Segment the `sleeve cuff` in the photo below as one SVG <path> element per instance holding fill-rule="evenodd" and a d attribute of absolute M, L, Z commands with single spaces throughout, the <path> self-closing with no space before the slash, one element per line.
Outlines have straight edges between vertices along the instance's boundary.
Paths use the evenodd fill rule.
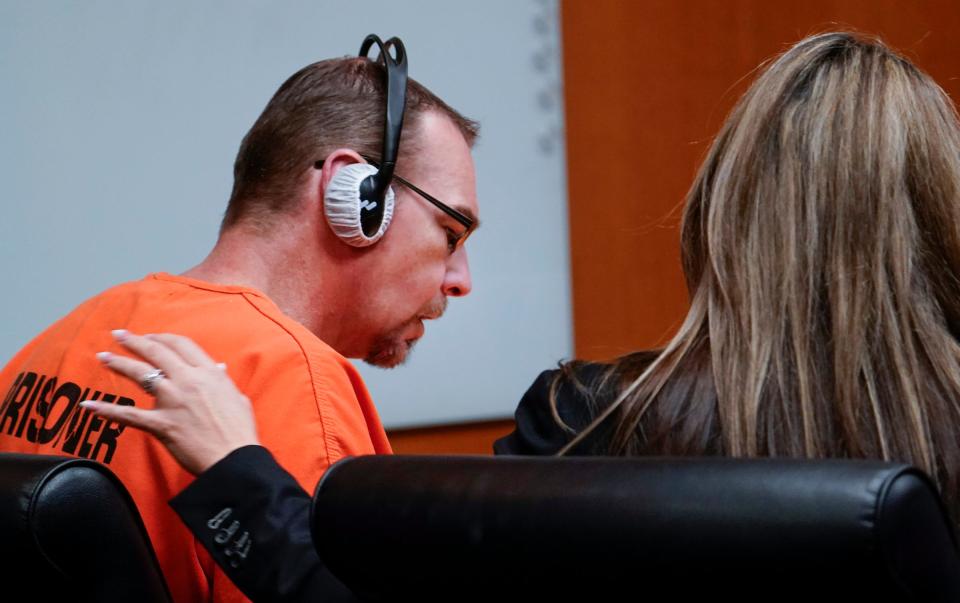
<path fill-rule="evenodd" d="M 278 465 L 270 452 L 261 445 L 247 445 L 234 450 L 195 478 L 188 486 L 170 500 L 171 506 L 175 509 L 196 500 L 206 500 L 210 493 L 222 489 L 224 485 L 231 485 L 230 492 L 235 491 L 233 484 L 239 484 L 247 481 L 251 471 L 272 473 L 273 472 L 288 473 Z"/>

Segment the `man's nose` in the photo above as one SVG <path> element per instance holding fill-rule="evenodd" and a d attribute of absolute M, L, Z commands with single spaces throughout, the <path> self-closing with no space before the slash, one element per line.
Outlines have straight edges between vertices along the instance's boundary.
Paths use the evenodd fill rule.
<path fill-rule="evenodd" d="M 469 294 L 472 289 L 472 285 L 467 255 L 465 248 L 461 246 L 450 256 L 444 281 L 442 287 L 442 291 L 446 296 L 455 297 L 460 297 Z"/>

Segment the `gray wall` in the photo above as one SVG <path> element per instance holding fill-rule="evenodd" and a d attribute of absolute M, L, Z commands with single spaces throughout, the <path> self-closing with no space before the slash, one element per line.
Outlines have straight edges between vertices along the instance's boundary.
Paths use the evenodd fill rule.
<path fill-rule="evenodd" d="M 408 365 L 392 371 L 361 367 L 387 426 L 399 426 L 506 416 L 537 372 L 572 353 L 558 25 L 555 0 L 452 2 L 446 0 L 338 2 L 134 1 L 7 1 L 0 3 L 0 200 L 3 208 L 0 267 L 4 285 L 0 303 L 0 362 L 6 362 L 29 338 L 87 297 L 108 286 L 155 271 L 181 272 L 198 262 L 211 249 L 230 188 L 232 161 L 240 140 L 279 84 L 298 68 L 317 59 L 354 53 L 367 32 L 402 36 L 408 48 L 411 74 L 484 127 L 475 152 L 483 227 L 468 245 L 474 280 L 474 294 L 451 302 L 446 318 L 430 325 Z"/>

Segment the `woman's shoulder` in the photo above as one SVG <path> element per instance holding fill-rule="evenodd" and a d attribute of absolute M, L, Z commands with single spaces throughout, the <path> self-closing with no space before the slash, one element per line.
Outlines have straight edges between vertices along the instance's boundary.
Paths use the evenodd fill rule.
<path fill-rule="evenodd" d="M 610 362 L 573 361 L 561 364 L 558 368 L 544 371 L 535 379 L 522 398 L 515 413 L 515 431 L 495 443 L 494 448 L 496 454 L 543 455 L 555 454 L 592 423 L 597 416 L 614 401 L 622 386 L 623 381 L 650 363 L 657 356 L 656 352 L 640 351 Z M 603 454 L 610 435 L 604 425 L 600 425 L 570 451 L 574 454 Z"/>

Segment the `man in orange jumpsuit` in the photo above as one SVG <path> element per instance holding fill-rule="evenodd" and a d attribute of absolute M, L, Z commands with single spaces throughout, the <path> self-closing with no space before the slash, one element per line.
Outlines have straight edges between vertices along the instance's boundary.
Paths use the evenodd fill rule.
<path fill-rule="evenodd" d="M 395 123 L 387 123 L 384 107 L 393 102 L 384 66 L 362 57 L 322 61 L 300 70 L 281 86 L 242 142 L 235 164 L 235 181 L 217 244 L 203 261 L 181 275 L 158 273 L 110 289 L 83 303 L 24 347 L 0 373 L 0 451 L 82 456 L 105 463 L 128 487 L 141 512 L 174 600 L 184 602 L 245 600 L 166 504 L 193 479 L 150 436 L 97 417 L 77 404 L 85 399 L 151 408 L 153 396 L 103 368 L 95 353 L 118 349 L 110 333 L 118 328 L 138 333 L 171 332 L 188 335 L 226 366 L 230 376 L 253 402 L 261 442 L 304 488 L 310 491 L 328 466 L 343 456 L 390 452 L 390 446 L 366 388 L 348 357 L 387 367 L 400 364 L 424 331 L 424 321 L 441 316 L 448 297 L 468 295 L 472 286 L 463 242 L 476 225 L 477 205 L 471 150 L 477 127 L 412 79 L 403 85 L 405 120 L 402 143 Z M 382 176 L 373 197 L 343 191 L 372 174 Z M 394 153 L 396 173 L 382 174 L 387 165 Z M 146 390 L 161 375 L 143 375 Z M 238 534 L 237 552 L 242 559 L 245 547 Z"/>

